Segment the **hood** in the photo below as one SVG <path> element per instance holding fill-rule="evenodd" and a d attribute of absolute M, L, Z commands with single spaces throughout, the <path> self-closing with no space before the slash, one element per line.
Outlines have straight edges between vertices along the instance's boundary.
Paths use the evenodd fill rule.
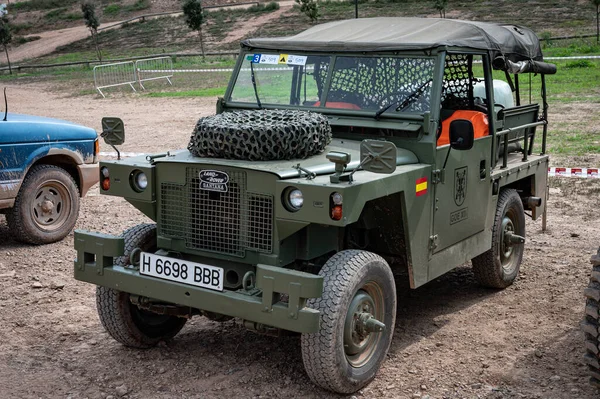
<path fill-rule="evenodd" d="M 72 141 L 85 140 L 92 140 L 97 137 L 96 130 L 70 122 L 62 120 L 50 118 L 20 114 L 8 113 L 6 122 L 0 118 L 0 144 L 12 144 L 38 142 Z"/>
<path fill-rule="evenodd" d="M 325 157 L 329 151 L 336 151 L 349 153 L 351 156 L 351 161 L 346 170 L 349 171 L 354 170 L 360 164 L 360 141 L 349 140 L 333 139 L 331 143 L 323 153 L 304 159 L 281 160 L 269 161 L 251 161 L 216 158 L 207 158 L 195 157 L 186 150 L 176 152 L 170 157 L 156 158 L 155 163 L 168 162 L 197 163 L 204 163 L 212 165 L 217 165 L 225 167 L 234 167 L 266 172 L 276 174 L 280 179 L 295 178 L 300 177 L 300 172 L 293 167 L 300 164 L 300 167 L 318 175 L 335 173 L 335 165 Z M 418 163 L 418 159 L 414 153 L 405 149 L 397 148 L 397 165 L 404 165 Z"/>

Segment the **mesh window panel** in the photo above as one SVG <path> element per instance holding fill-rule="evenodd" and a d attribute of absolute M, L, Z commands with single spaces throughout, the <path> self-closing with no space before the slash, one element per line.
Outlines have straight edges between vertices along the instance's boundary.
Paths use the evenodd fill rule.
<path fill-rule="evenodd" d="M 433 76 L 435 61 L 430 58 L 366 57 L 359 58 L 353 57 L 338 57 L 336 62 L 328 95 L 327 101 L 336 102 L 346 102 L 355 104 L 362 109 L 377 109 L 390 103 L 403 100 L 413 93 L 418 90 L 420 94 L 418 100 L 411 103 L 406 111 L 424 112 L 430 109 L 430 82 Z"/>
<path fill-rule="evenodd" d="M 182 186 L 171 183 L 163 183 L 160 190 L 162 195 L 160 233 L 165 236 L 175 238 L 184 238 L 187 248 L 233 255 L 243 257 L 246 249 L 266 253 L 272 253 L 273 209 L 273 197 L 265 194 L 247 192 L 246 172 L 228 172 L 229 178 L 226 192 L 209 191 L 200 189 L 199 168 L 187 168 L 186 177 L 186 185 Z"/>
<path fill-rule="evenodd" d="M 473 102 L 473 87 L 475 79 L 473 76 L 472 66 L 473 62 L 473 56 L 464 54 L 450 54 L 446 56 L 442 94 L 442 108 L 447 109 L 472 109 L 474 105 Z"/>

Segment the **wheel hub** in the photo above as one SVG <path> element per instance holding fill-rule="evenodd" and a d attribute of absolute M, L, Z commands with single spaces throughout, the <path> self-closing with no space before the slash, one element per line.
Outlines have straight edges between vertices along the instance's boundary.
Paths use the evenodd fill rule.
<path fill-rule="evenodd" d="M 371 312 L 375 312 L 375 305 L 373 300 L 369 294 L 363 291 L 359 291 L 352 301 L 349 308 L 346 316 L 344 332 L 344 345 L 346 354 L 352 356 L 357 355 L 363 352 L 371 346 L 375 333 L 384 331 L 385 325 L 374 317 Z"/>
<path fill-rule="evenodd" d="M 69 195 L 67 188 L 61 183 L 57 181 L 48 181 L 38 188 L 36 196 L 31 205 L 31 213 L 34 223 L 40 228 L 47 230 L 54 230 L 59 228 L 65 222 L 69 215 L 70 207 L 67 200 Z"/>
<path fill-rule="evenodd" d="M 43 213 L 47 214 L 49 213 L 51 214 L 54 208 L 54 203 L 46 197 L 41 203 L 40 205 L 39 205 Z"/>
<path fill-rule="evenodd" d="M 503 239 L 501 244 L 502 248 L 503 259 L 509 259 L 513 251 L 513 246 L 510 238 L 514 233 L 514 227 L 513 223 L 511 219 L 507 217 L 505 217 L 502 222 Z"/>

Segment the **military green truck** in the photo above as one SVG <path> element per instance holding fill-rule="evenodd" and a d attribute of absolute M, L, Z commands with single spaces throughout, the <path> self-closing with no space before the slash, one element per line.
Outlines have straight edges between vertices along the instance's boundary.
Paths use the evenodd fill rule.
<path fill-rule="evenodd" d="M 532 31 L 518 26 L 442 19 L 376 18 L 328 22 L 291 37 L 244 40 L 225 96 L 217 100 L 217 114 L 198 120 L 187 149 L 100 163 L 101 194 L 123 197 L 155 222 L 130 228 L 122 236 L 76 231 L 75 279 L 97 285 L 97 308 L 102 325 L 112 337 L 128 347 L 147 348 L 176 335 L 191 316 L 202 315 L 214 320 L 242 319 L 247 328 L 268 334 L 284 330 L 300 333 L 303 362 L 309 378 L 320 387 L 339 393 L 353 393 L 373 380 L 387 353 L 394 332 L 397 304 L 395 275 L 407 275 L 413 290 L 470 260 L 477 280 L 486 287 L 505 288 L 516 280 L 524 251 L 526 214 L 536 220 L 545 210 L 548 162 L 546 151 L 547 111 L 545 76 L 556 72 L 555 66 L 544 62 L 538 39 Z M 537 74 L 542 106 L 529 103 L 518 77 Z M 103 135 L 110 144 L 120 144 L 125 137 L 120 119 L 105 118 Z"/>

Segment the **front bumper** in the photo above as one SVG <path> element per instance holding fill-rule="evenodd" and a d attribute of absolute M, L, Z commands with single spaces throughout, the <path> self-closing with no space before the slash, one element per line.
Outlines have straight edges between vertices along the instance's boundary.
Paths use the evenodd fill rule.
<path fill-rule="evenodd" d="M 75 231 L 75 248 L 77 252 L 74 275 L 75 279 L 133 294 L 158 300 L 239 318 L 269 326 L 302 333 L 313 333 L 319 330 L 319 311 L 305 307 L 306 299 L 321 297 L 323 289 L 323 278 L 317 275 L 276 267 L 258 264 L 256 268 L 256 283 L 253 289 L 220 292 L 143 275 L 134 267 L 124 267 L 113 264 L 113 257 L 124 255 L 124 238 L 110 235 L 80 231 Z M 279 301 L 280 295 L 275 294 L 282 294 L 288 296 L 288 302 Z"/>

